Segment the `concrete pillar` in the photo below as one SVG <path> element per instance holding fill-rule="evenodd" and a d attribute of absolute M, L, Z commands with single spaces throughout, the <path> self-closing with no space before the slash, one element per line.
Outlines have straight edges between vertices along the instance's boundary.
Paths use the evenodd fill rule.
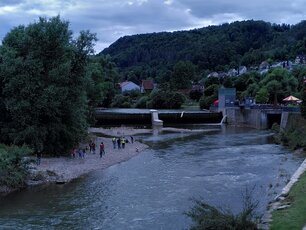
<path fill-rule="evenodd" d="M 152 126 L 163 126 L 163 121 L 159 119 L 158 115 L 158 111 L 156 110 L 151 109 L 150 112 L 151 112 L 151 116 Z"/>

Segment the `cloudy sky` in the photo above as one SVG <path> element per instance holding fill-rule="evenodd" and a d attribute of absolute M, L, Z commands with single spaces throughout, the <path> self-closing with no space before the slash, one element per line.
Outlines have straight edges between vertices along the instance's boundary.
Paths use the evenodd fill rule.
<path fill-rule="evenodd" d="M 26 25 L 37 20 L 39 16 L 50 17 L 55 16 L 59 14 L 62 18 L 69 21 L 73 32 L 77 34 L 81 30 L 89 29 L 91 32 L 96 33 L 99 40 L 95 48 L 97 53 L 108 46 L 122 36 L 136 34 L 154 32 L 182 30 L 203 27 L 209 25 L 217 25 L 226 22 L 240 21 L 249 19 L 262 20 L 274 23 L 278 23 L 295 24 L 306 18 L 306 0 L 187 0 L 0 0 L 0 40 L 15 26 L 22 24 Z"/>

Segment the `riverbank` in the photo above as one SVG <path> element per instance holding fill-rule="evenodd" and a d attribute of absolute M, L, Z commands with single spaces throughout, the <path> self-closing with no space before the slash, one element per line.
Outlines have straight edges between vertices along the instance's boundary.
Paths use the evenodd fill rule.
<path fill-rule="evenodd" d="M 274 200 L 269 204 L 267 211 L 263 217 L 262 222 L 259 226 L 262 229 L 273 229 L 278 230 L 285 229 L 300 229 L 306 224 L 306 220 L 305 216 L 306 212 L 304 203 L 306 194 L 305 186 L 306 176 L 306 158 L 292 176 L 287 184 L 282 190 L 280 194 L 276 196 Z M 302 154 L 303 150 L 301 149 L 295 151 L 296 154 Z"/>
<path fill-rule="evenodd" d="M 47 158 L 41 158 L 41 164 L 37 166 L 33 164 L 33 168 L 31 171 L 32 175 L 30 180 L 28 181 L 28 185 L 33 185 L 47 183 L 65 183 L 82 176 L 92 171 L 100 169 L 104 169 L 116 164 L 123 162 L 135 156 L 148 147 L 148 146 L 136 140 L 132 143 L 130 142 L 126 144 L 124 149 L 113 148 L 113 144 L 111 138 L 93 136 L 92 138 L 96 145 L 96 154 L 91 153 L 87 150 L 84 158 L 80 158 L 77 154 L 75 158 L 69 157 Z M 99 146 L 102 141 L 105 146 L 105 154 L 101 159 L 99 153 Z"/>

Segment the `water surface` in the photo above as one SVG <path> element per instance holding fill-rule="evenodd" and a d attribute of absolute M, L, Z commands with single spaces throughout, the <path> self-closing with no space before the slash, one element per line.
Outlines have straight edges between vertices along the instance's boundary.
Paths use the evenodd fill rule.
<path fill-rule="evenodd" d="M 292 155 L 286 148 L 274 144 L 270 141 L 271 137 L 269 132 L 229 127 L 215 132 L 188 136 L 181 134 L 148 135 L 139 137 L 152 147 L 128 161 L 111 167 L 105 170 L 96 171 L 80 179 L 64 185 L 43 186 L 13 194 L 0 201 L 0 226 L 4 229 L 130 229 L 188 229 L 192 222 L 184 213 L 192 207 L 191 198 L 200 198 L 212 205 L 227 207 L 237 213 L 241 208 L 241 194 L 246 187 L 251 188 L 255 186 L 254 197 L 260 201 L 259 212 L 263 213 L 268 202 L 279 192 L 302 161 L 301 157 Z"/>

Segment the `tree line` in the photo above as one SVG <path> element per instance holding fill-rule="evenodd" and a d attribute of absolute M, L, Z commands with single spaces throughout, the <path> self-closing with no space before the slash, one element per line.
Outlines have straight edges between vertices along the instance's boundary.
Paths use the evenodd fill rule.
<path fill-rule="evenodd" d="M 110 55 L 124 77 L 135 82 L 148 78 L 154 79 L 158 83 L 164 83 L 165 79 L 169 79 L 174 71 L 174 66 L 180 62 L 186 62 L 192 65 L 195 73 L 190 80 L 198 82 L 210 72 L 215 71 L 226 71 L 232 68 L 237 68 L 242 65 L 249 67 L 254 66 L 258 66 L 261 62 L 266 60 L 275 61 L 292 60 L 298 55 L 306 54 L 306 20 L 294 25 L 281 24 L 283 25 L 267 23 L 269 22 L 248 20 L 239 22 L 227 23 L 217 26 L 211 26 L 187 31 L 167 32 L 143 34 L 122 37 L 101 52 L 100 55 Z"/>
<path fill-rule="evenodd" d="M 306 30 L 303 22 L 294 26 L 269 24 L 261 21 L 252 21 L 238 22 L 188 31 L 150 34 L 124 37 L 120 39 L 99 55 L 94 55 L 94 44 L 97 40 L 96 35 L 88 31 L 82 31 L 75 37 L 69 27 L 69 23 L 58 16 L 49 19 L 41 18 L 36 22 L 28 25 L 15 27 L 4 37 L 0 50 L 0 127 L 1 133 L 0 142 L 6 144 L 27 145 L 35 152 L 58 153 L 66 153 L 86 136 L 88 124 L 94 123 L 94 108 L 99 107 L 175 108 L 179 108 L 187 97 L 200 101 L 201 107 L 206 109 L 216 98 L 219 86 L 236 87 L 239 97 L 252 96 L 261 102 L 276 101 L 288 94 L 302 96 L 303 90 L 300 83 L 306 69 L 300 68 L 290 72 L 284 69 L 276 69 L 262 76 L 254 71 L 236 78 L 206 78 L 207 70 L 230 67 L 244 60 L 259 60 L 256 55 L 277 58 L 284 58 L 303 51 L 302 41 Z M 122 95 L 118 87 L 118 82 L 128 79 L 137 83 L 146 77 L 152 78 L 159 83 L 158 89 L 146 95 L 131 92 Z M 205 93 L 196 90 L 190 91 L 189 95 L 183 94 L 184 89 L 191 87 L 192 83 L 202 81 L 205 86 Z M 286 50 L 286 55 L 277 56 L 275 52 L 281 41 Z M 254 58 L 246 59 L 251 50 Z M 257 62 L 247 61 L 248 65 Z"/>

